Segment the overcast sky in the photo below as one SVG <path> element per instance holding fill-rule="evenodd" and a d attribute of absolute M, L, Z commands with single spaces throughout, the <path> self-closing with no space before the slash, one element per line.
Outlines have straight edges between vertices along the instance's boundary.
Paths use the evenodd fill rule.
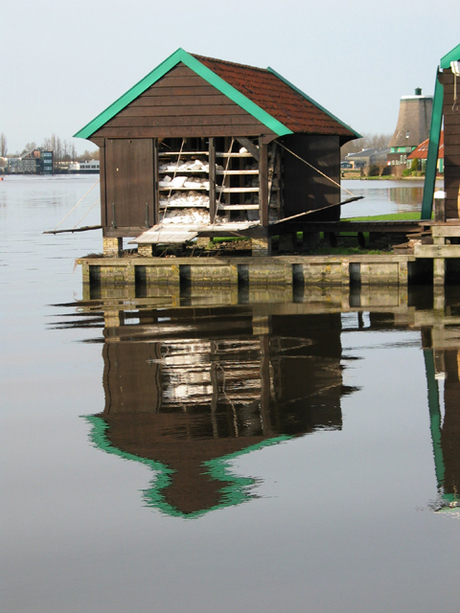
<path fill-rule="evenodd" d="M 413 94 L 416 87 L 421 87 L 424 94 L 433 94 L 437 66 L 441 57 L 460 43 L 459 6 L 455 1 L 353 0 L 286 0 L 242 1 L 176 0 L 172 2 L 156 0 L 0 0 L 1 47 L 0 90 L 0 131 L 7 136 L 9 154 L 22 149 L 26 143 L 34 141 L 39 145 L 52 133 L 67 140 L 180 46 L 190 52 L 266 68 L 270 66 L 360 133 L 392 133 L 396 126 L 400 96 Z M 85 140 L 73 139 L 78 151 L 91 148 Z"/>

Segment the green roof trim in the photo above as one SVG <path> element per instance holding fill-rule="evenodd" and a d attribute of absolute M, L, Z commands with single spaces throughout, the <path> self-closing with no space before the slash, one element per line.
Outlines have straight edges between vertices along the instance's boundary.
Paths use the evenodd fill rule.
<path fill-rule="evenodd" d="M 206 470 L 212 479 L 227 484 L 221 488 L 222 498 L 220 503 L 210 508 L 199 510 L 188 514 L 181 511 L 166 501 L 162 492 L 171 482 L 171 476 L 175 471 L 164 464 L 154 460 L 144 458 L 123 451 L 113 446 L 107 437 L 108 425 L 103 418 L 92 415 L 83 417 L 91 426 L 90 438 L 94 446 L 106 452 L 130 461 L 135 461 L 149 467 L 156 475 L 149 489 L 143 490 L 143 497 L 146 506 L 156 508 L 168 516 L 192 519 L 202 516 L 211 511 L 237 505 L 257 496 L 250 491 L 258 481 L 251 477 L 242 477 L 234 474 L 229 462 L 238 457 L 266 447 L 278 444 L 292 439 L 292 436 L 284 435 L 268 439 L 239 451 L 202 463 Z"/>
<path fill-rule="evenodd" d="M 272 68 L 268 66 L 267 70 L 273 74 L 282 81 L 307 100 L 325 113 L 334 120 L 344 127 L 349 130 L 354 134 L 356 138 L 363 138 L 363 136 L 357 132 L 338 118 L 321 105 L 314 100 Z"/>
<path fill-rule="evenodd" d="M 459 61 L 460 59 L 460 44 L 453 49 L 451 51 L 441 58 L 440 65 L 441 69 L 446 69 L 450 68 L 450 63 L 453 61 Z"/>
<path fill-rule="evenodd" d="M 293 132 L 216 74 L 210 69 L 205 66 L 197 59 L 181 48 L 179 49 L 119 98 L 73 136 L 81 138 L 88 138 L 145 91 L 179 63 L 183 63 L 223 94 L 258 120 L 279 137 Z"/>
<path fill-rule="evenodd" d="M 429 140 L 422 204 L 420 219 L 431 219 L 436 177 L 440 138 L 442 127 L 444 92 L 444 88 L 438 77 L 437 73 L 435 85 Z"/>

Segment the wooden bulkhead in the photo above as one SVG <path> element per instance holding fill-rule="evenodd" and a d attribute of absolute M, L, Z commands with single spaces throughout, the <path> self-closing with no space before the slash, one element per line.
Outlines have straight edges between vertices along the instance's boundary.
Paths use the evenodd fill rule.
<path fill-rule="evenodd" d="M 460 218 L 460 105 L 460 77 L 456 77 L 457 100 L 454 100 L 454 78 L 451 68 L 445 68 L 438 78 L 439 78 L 444 88 L 443 112 L 444 120 L 444 189 L 446 193 L 445 208 L 447 219 L 456 219 Z"/>

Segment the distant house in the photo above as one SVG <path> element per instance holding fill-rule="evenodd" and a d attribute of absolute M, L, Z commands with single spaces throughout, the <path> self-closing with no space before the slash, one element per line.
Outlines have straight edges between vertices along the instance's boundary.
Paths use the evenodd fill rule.
<path fill-rule="evenodd" d="M 400 102 L 400 106 L 397 124 L 395 131 L 389 143 L 390 151 L 387 157 L 387 162 L 389 166 L 401 166 L 405 168 L 409 166 L 408 157 L 413 150 L 423 141 L 429 137 L 431 119 L 433 104 L 433 96 L 423 96 L 421 88 L 416 88 L 414 96 L 403 96 Z"/>
<path fill-rule="evenodd" d="M 345 159 L 345 162 L 350 163 L 352 168 L 359 169 L 372 166 L 372 165 L 383 166 L 387 164 L 387 156 L 390 150 L 389 148 L 369 148 L 361 151 L 348 154 Z"/>
<path fill-rule="evenodd" d="M 20 157 L 8 158 L 7 162 L 6 171 L 10 174 L 51 174 L 53 171 L 53 159 L 54 161 L 53 151 L 50 151 L 39 148 L 31 151 Z"/>
<path fill-rule="evenodd" d="M 415 159 L 421 160 L 420 161 L 421 170 L 425 170 L 428 154 L 429 138 L 426 138 L 407 158 L 409 162 Z M 444 172 L 444 132 L 442 131 L 440 136 L 440 140 L 438 153 L 437 170 L 440 174 Z"/>

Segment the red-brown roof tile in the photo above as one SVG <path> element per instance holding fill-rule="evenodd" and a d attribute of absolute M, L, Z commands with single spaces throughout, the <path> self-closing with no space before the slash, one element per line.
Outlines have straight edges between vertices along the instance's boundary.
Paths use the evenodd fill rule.
<path fill-rule="evenodd" d="M 278 76 L 269 70 L 216 59 L 193 54 L 195 58 L 265 111 L 295 133 L 328 134 L 346 137 L 346 140 L 356 138 L 356 134 L 349 128 L 340 122 L 302 95 Z"/>
<path fill-rule="evenodd" d="M 428 153 L 429 142 L 429 138 L 418 145 L 418 146 L 408 157 L 408 159 L 427 159 Z M 438 154 L 438 158 L 444 158 L 444 132 L 442 131 L 440 136 L 440 140 Z"/>

